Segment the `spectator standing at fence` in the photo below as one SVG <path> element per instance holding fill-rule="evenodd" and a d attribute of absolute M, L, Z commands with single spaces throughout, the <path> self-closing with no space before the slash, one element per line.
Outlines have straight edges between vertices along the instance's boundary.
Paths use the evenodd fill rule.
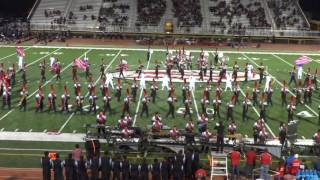
<path fill-rule="evenodd" d="M 232 179 L 239 179 L 239 168 L 241 155 L 239 151 L 236 150 L 236 148 L 234 148 L 229 155 L 230 157 L 232 169 Z"/>
<path fill-rule="evenodd" d="M 112 160 L 110 156 L 109 158 L 108 151 L 106 151 L 105 150 L 104 155 L 101 159 L 101 170 L 102 178 L 100 179 L 105 180 L 109 180 L 110 178 L 111 173 L 112 169 Z"/>
<path fill-rule="evenodd" d="M 75 161 L 72 157 L 72 156 L 71 152 L 69 155 L 68 153 L 68 158 L 64 160 L 63 164 L 65 168 L 65 174 L 66 180 L 72 180 L 76 179 L 76 174 Z"/>
<path fill-rule="evenodd" d="M 76 143 L 75 148 L 72 152 L 72 156 L 75 161 L 79 161 L 82 154 L 82 151 L 78 143 L 77 145 Z"/>
<path fill-rule="evenodd" d="M 275 179 L 278 180 L 283 180 L 284 179 L 285 171 L 285 167 L 284 162 L 282 159 L 278 164 L 277 169 L 276 167 L 276 172 L 279 174 L 275 176 Z"/>
<path fill-rule="evenodd" d="M 87 165 L 86 161 L 85 161 L 83 156 L 80 156 L 80 160 L 75 162 L 75 164 L 77 168 L 77 180 L 88 180 L 89 178 L 88 179 L 87 169 Z"/>
<path fill-rule="evenodd" d="M 63 164 L 60 158 L 58 152 L 56 155 L 56 159 L 52 161 L 51 162 L 52 168 L 54 172 L 54 180 L 61 180 L 65 179 L 63 177 Z"/>
<path fill-rule="evenodd" d="M 269 175 L 268 174 L 270 166 L 272 163 L 272 156 L 269 154 L 267 149 L 265 149 L 263 153 L 260 156 L 260 163 L 261 167 L 259 168 L 261 168 L 260 173 L 260 178 L 264 180 L 268 180 L 269 179 Z"/>
<path fill-rule="evenodd" d="M 246 151 L 245 156 L 245 174 L 247 178 L 250 178 L 252 174 L 252 172 L 255 167 L 256 161 L 256 157 L 257 159 L 256 153 L 252 147 L 250 150 Z"/>
<path fill-rule="evenodd" d="M 44 152 L 44 156 L 41 159 L 42 170 L 43 176 L 43 180 L 50 180 L 51 178 L 51 168 L 50 159 L 48 155 L 49 155 L 49 152 L 45 151 L 47 152 Z"/>

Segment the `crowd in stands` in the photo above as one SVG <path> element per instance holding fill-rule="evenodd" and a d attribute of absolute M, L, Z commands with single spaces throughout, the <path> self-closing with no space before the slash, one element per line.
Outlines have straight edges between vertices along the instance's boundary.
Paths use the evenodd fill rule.
<path fill-rule="evenodd" d="M 138 0 L 137 3 L 137 7 L 138 13 L 136 26 L 144 25 L 157 25 L 159 24 L 161 19 L 165 12 L 166 8 L 166 1 L 164 0 Z"/>
<path fill-rule="evenodd" d="M 210 25 L 212 27 L 216 27 L 223 28 L 230 27 L 231 29 L 244 30 L 249 27 L 237 21 L 235 23 L 234 20 L 237 17 L 244 16 L 248 19 L 250 27 L 271 27 L 269 23 L 267 21 L 265 13 L 263 8 L 260 2 L 253 0 L 252 0 L 246 4 L 245 4 L 239 0 L 232 0 L 229 5 L 228 3 L 227 5 L 226 1 L 212 0 L 218 5 L 209 7 L 209 11 L 215 16 L 221 17 L 220 18 L 220 20 L 211 22 Z"/>
<path fill-rule="evenodd" d="M 289 0 L 285 0 L 279 1 L 272 0 L 268 2 L 268 5 L 273 11 L 276 25 L 281 28 L 293 27 L 299 29 L 304 29 L 308 27 L 307 23 L 303 20 L 302 15 L 298 10 L 296 3 L 296 1 Z"/>
<path fill-rule="evenodd" d="M 67 20 L 66 18 L 62 16 L 62 14 L 60 10 L 50 9 L 45 9 L 44 12 L 44 14 L 46 18 L 50 18 L 51 20 L 50 22 L 51 26 L 57 25 L 61 25 L 66 24 Z"/>
<path fill-rule="evenodd" d="M 179 27 L 182 26 L 196 26 L 201 27 L 203 19 L 203 17 L 201 13 L 201 9 L 200 0 L 172 0 L 174 9 L 174 14 L 178 21 L 177 24 Z"/>
<path fill-rule="evenodd" d="M 24 38 L 22 37 L 28 36 L 29 32 L 29 24 L 21 19 L 11 18 L 4 17 L 2 18 L 0 14 L 0 42 L 7 42 L 14 41 L 17 39 Z"/>
<path fill-rule="evenodd" d="M 117 0 L 104 0 L 104 3 L 100 9 L 98 20 L 98 21 L 100 24 L 100 30 L 102 30 L 108 25 L 121 25 L 126 26 L 128 23 L 129 18 L 127 14 L 130 8 L 131 7 L 127 4 L 121 3 L 117 3 Z M 112 3 L 111 7 L 110 4 L 110 3 Z"/>
<path fill-rule="evenodd" d="M 97 17 L 95 15 L 91 14 L 92 15 L 88 14 L 83 14 L 83 16 L 81 17 L 77 17 L 74 13 L 73 11 L 70 11 L 68 15 L 68 24 L 76 24 L 77 19 L 82 18 L 84 20 L 89 20 L 93 21 L 97 19 Z M 93 10 L 93 6 L 88 4 L 86 5 L 79 6 L 79 11 L 82 12 L 86 12 L 92 10 Z M 63 21 L 64 23 L 66 22 L 64 21 Z"/>

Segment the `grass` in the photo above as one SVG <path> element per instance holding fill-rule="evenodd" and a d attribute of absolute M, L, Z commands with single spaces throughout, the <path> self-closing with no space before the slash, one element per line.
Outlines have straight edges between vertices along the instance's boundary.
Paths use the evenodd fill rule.
<path fill-rule="evenodd" d="M 50 112 L 36 113 L 34 103 L 35 99 L 34 95 L 29 98 L 26 112 L 22 112 L 16 107 L 20 99 L 19 95 L 21 86 L 20 77 L 17 73 L 17 83 L 13 88 L 12 102 L 14 110 L 0 109 L 0 129 L 4 128 L 5 131 L 12 131 L 16 130 L 26 132 L 31 130 L 34 132 L 42 132 L 45 130 L 55 132 L 61 130 L 62 133 L 85 132 L 84 125 L 88 123 L 95 123 L 95 114 L 86 114 L 56 113 Z M 32 47 L 26 50 L 26 61 L 28 65 L 27 70 L 27 88 L 30 95 L 38 89 L 40 75 L 39 64 L 45 58 L 47 63 L 52 52 L 61 62 L 64 69 L 61 74 L 62 80 L 56 81 L 54 75 L 47 70 L 46 76 L 49 81 L 43 84 L 43 92 L 46 98 L 52 84 L 55 87 L 58 98 L 57 104 L 60 104 L 60 96 L 63 91 L 63 86 L 66 84 L 72 97 L 70 103 L 74 104 L 73 82 L 71 75 L 71 68 L 70 63 L 76 58 L 83 55 L 88 49 L 41 48 Z M 98 80 L 101 60 L 103 57 L 105 63 L 111 67 L 107 71 L 113 72 L 120 59 L 124 58 L 128 60 L 130 70 L 136 70 L 140 59 L 147 67 L 146 52 L 137 50 L 124 50 L 114 49 L 102 50 L 93 49 L 86 54 L 90 60 L 91 66 L 90 68 L 94 81 L 97 81 L 98 106 L 102 108 L 102 97 L 99 89 L 100 83 Z M 269 53 L 264 54 L 261 52 L 244 54 L 240 53 L 225 53 L 230 59 L 230 67 L 236 59 L 242 71 L 246 62 L 253 64 L 263 62 L 267 68 L 269 73 L 281 82 L 284 80 L 288 81 L 289 77 L 288 73 L 292 67 L 288 64 L 293 64 L 298 55 L 282 54 L 275 53 L 279 58 L 276 57 Z M 175 125 L 179 128 L 184 128 L 186 122 L 188 118 L 184 119 L 182 114 L 176 114 L 176 119 L 164 118 L 168 107 L 166 100 L 168 92 L 159 90 L 156 103 L 150 103 L 149 108 L 149 118 L 139 116 L 142 106 L 140 105 L 136 122 L 136 126 L 147 129 L 153 113 L 157 111 L 162 115 L 164 124 L 171 127 Z M 281 107 L 280 86 L 276 81 L 273 86 L 275 90 L 273 97 L 274 106 L 268 107 L 267 114 L 267 123 L 273 133 L 277 136 L 280 122 L 287 122 L 287 115 L 286 108 Z M 241 118 L 242 108 L 239 104 L 234 110 L 236 123 L 238 127 L 238 132 L 252 137 L 252 128 L 254 121 L 259 117 L 252 107 L 248 110 L 249 121 L 243 123 Z M 310 138 L 320 127 L 318 123 L 318 117 L 306 118 L 295 117 L 299 120 L 298 137 Z M 0 63 L 4 64 L 5 68 L 17 62 L 17 58 L 15 54 L 15 48 L 11 47 L 0 47 Z M 119 118 L 122 112 L 123 101 L 117 102 L 113 97 L 111 105 L 113 110 L 111 115 L 107 114 L 107 125 L 116 125 Z M 314 92 L 313 97 L 313 103 L 307 106 L 298 106 L 295 112 L 307 111 L 312 114 L 319 113 L 318 108 L 320 100 L 319 90 Z M 200 114 L 201 108 L 200 100 L 206 83 L 197 83 L 196 91 L 194 93 L 195 99 L 192 103 L 193 114 L 191 119 L 197 119 L 195 108 L 198 107 Z M 154 51 L 151 57 L 149 67 L 150 70 L 154 69 L 156 62 L 165 61 L 166 54 L 162 51 Z M 232 92 L 223 92 L 221 114 L 221 120 L 225 121 L 226 117 L 226 102 L 230 100 Z M 174 83 L 175 91 L 178 101 L 175 108 L 183 107 L 181 89 L 182 83 Z M 310 56 L 314 61 L 304 67 L 305 71 L 310 66 L 313 72 L 315 67 L 320 67 L 320 56 L 315 54 Z M 81 92 L 84 96 L 88 91 L 84 72 L 79 70 L 78 73 L 82 86 Z M 19 143 L 2 141 L 0 147 L 28 147 L 27 143 Z M 250 96 L 253 82 L 240 83 L 240 88 L 245 92 L 250 86 Z M 130 106 L 132 114 L 136 111 L 139 101 L 140 90 L 138 90 L 137 97 L 137 101 Z M 213 127 L 218 120 L 210 116 L 208 127 L 213 132 Z M 128 80 L 123 82 L 123 98 L 125 93 L 126 88 L 130 88 L 132 82 Z M 42 147 L 46 147 L 55 148 L 50 143 L 44 143 Z M 147 86 L 148 93 L 150 94 L 150 84 L 148 81 Z M 210 94 L 211 100 L 214 96 L 214 89 Z M 193 53 L 196 60 L 200 53 Z M 88 99 L 86 99 L 84 104 L 89 105 Z M 52 143 L 60 148 L 65 145 L 57 146 L 58 143 Z M 240 103 L 244 99 L 240 94 Z M 9 158 L 8 163 L 15 160 Z M 212 88 L 215 89 L 216 85 L 214 82 Z M 158 82 L 158 87 L 161 87 L 161 82 Z M 209 59 L 213 58 L 211 52 Z M 111 91 L 111 97 L 115 92 Z M 292 91 L 293 85 L 290 88 Z M 211 104 L 209 107 L 213 108 Z"/>

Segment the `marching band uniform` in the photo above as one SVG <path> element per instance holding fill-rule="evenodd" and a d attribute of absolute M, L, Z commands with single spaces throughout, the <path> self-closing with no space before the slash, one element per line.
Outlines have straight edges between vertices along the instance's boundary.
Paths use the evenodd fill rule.
<path fill-rule="evenodd" d="M 234 82 L 237 82 L 238 73 L 239 67 L 237 63 L 237 61 L 235 61 L 235 63 L 233 67 L 232 77 L 233 77 Z"/>
<path fill-rule="evenodd" d="M 215 99 L 213 99 L 213 104 L 214 112 L 213 116 L 214 114 L 214 118 L 218 117 L 220 120 L 220 106 L 222 102 L 221 101 L 220 95 L 221 94 L 217 93 Z"/>
<path fill-rule="evenodd" d="M 48 111 L 49 113 L 52 109 L 55 113 L 56 111 L 56 100 L 57 96 L 54 90 L 53 86 L 51 86 L 51 91 L 48 95 L 48 107 L 49 107 Z"/>
<path fill-rule="evenodd" d="M 64 86 L 64 92 L 61 96 L 61 112 L 65 111 L 69 112 L 69 103 L 70 95 L 68 93 L 67 88 L 68 87 Z"/>
<path fill-rule="evenodd" d="M 121 96 L 122 86 L 121 81 L 122 80 L 118 79 L 118 83 L 116 87 L 116 92 L 115 96 L 116 96 L 118 102 L 120 102 Z"/>
<path fill-rule="evenodd" d="M 261 131 L 259 133 L 259 143 L 261 144 L 265 144 L 265 142 L 268 136 L 268 133 L 264 127 L 263 127 Z"/>
<path fill-rule="evenodd" d="M 138 86 L 137 83 L 135 76 L 133 80 L 134 81 L 131 87 L 131 91 L 133 102 L 136 102 L 136 98 Z"/>
<path fill-rule="evenodd" d="M 249 106 L 251 103 L 248 96 L 249 96 L 247 92 L 246 95 L 243 101 L 242 105 L 243 109 L 242 114 L 242 119 L 243 121 L 247 121 L 248 119 L 247 113 L 248 113 Z"/>
<path fill-rule="evenodd" d="M 46 67 L 45 66 L 45 62 L 41 63 L 40 62 L 39 68 L 40 68 L 41 82 L 45 82 L 46 80 L 45 73 Z"/>
<path fill-rule="evenodd" d="M 233 111 L 234 105 L 235 96 L 233 96 L 230 102 L 227 103 L 227 118 L 225 119 L 233 121 L 234 119 Z"/>
<path fill-rule="evenodd" d="M 288 104 L 287 101 L 287 94 L 289 90 L 288 89 L 286 86 L 286 81 L 283 81 L 283 87 L 281 89 L 281 97 L 282 101 L 281 105 L 284 106 L 286 106 Z"/>
<path fill-rule="evenodd" d="M 77 97 L 78 93 L 79 92 L 81 91 L 81 85 L 78 79 L 77 79 L 74 85 L 74 92 Z"/>
<path fill-rule="evenodd" d="M 236 141 L 235 135 L 237 127 L 234 121 L 233 121 L 229 124 L 228 128 L 228 132 L 230 137 L 229 138 L 229 142 L 230 140 L 234 141 L 234 145 Z"/>
<path fill-rule="evenodd" d="M 294 82 L 295 86 L 297 85 L 296 76 L 296 66 L 294 66 L 292 70 L 289 72 L 290 76 L 289 87 L 291 83 Z"/>
<path fill-rule="evenodd" d="M 104 106 L 104 112 L 105 114 L 108 110 L 109 111 L 109 115 L 111 115 L 111 108 L 110 104 L 111 98 L 109 95 L 108 91 L 108 87 L 105 91 L 105 94 L 103 98 Z"/>
<path fill-rule="evenodd" d="M 106 91 L 108 88 L 108 86 L 103 82 L 105 82 L 105 78 L 103 78 L 101 82 L 100 89 L 101 91 L 101 95 L 104 96 Z"/>
<path fill-rule="evenodd" d="M 290 104 L 287 106 L 288 116 L 288 122 L 293 121 L 294 113 L 295 108 L 296 108 L 294 104 L 294 96 L 291 96 Z"/>
<path fill-rule="evenodd" d="M 126 120 L 127 119 L 121 118 L 122 119 L 118 120 L 118 127 L 121 129 L 125 129 L 123 128 L 127 127 L 128 123 Z"/>
<path fill-rule="evenodd" d="M 202 115 L 198 117 L 198 125 L 199 131 L 200 133 L 205 131 L 207 128 L 208 118 L 204 115 L 206 114 L 200 114 Z"/>
<path fill-rule="evenodd" d="M 102 62 L 100 65 L 100 73 L 101 75 L 100 76 L 101 78 L 105 76 L 104 72 L 105 74 L 105 69 L 106 65 L 104 64 L 103 59 L 101 60 Z"/>
<path fill-rule="evenodd" d="M 299 81 L 298 84 L 294 90 L 294 91 L 296 94 L 296 106 L 300 104 L 302 105 L 301 97 L 302 95 L 302 91 L 303 91 L 301 87 L 301 81 Z"/>
<path fill-rule="evenodd" d="M 152 102 L 155 103 L 155 101 L 157 94 L 158 87 L 154 79 L 153 80 L 153 84 L 151 86 L 151 94 Z"/>
<path fill-rule="evenodd" d="M 44 103 L 43 100 L 44 102 L 44 97 L 42 93 L 41 86 L 39 86 L 38 91 L 38 92 L 35 97 L 36 101 L 36 112 L 40 112 L 38 111 L 42 112 L 44 107 Z"/>
<path fill-rule="evenodd" d="M 186 79 L 184 79 L 184 82 L 182 88 L 182 102 L 184 103 L 186 99 L 187 93 L 189 90 L 189 86 L 186 81 Z"/>
<path fill-rule="evenodd" d="M 92 95 L 94 90 L 95 90 L 95 85 L 92 81 L 92 76 L 88 76 L 90 77 L 87 79 L 89 79 L 88 82 L 88 88 L 89 96 L 91 96 Z"/>
<path fill-rule="evenodd" d="M 7 82 L 4 88 L 3 95 L 2 93 L 3 99 L 3 103 L 2 107 L 4 110 L 5 106 L 8 106 L 8 109 L 11 109 L 11 88 Z"/>
<path fill-rule="evenodd" d="M 260 77 L 259 82 L 259 84 L 261 84 L 264 76 L 264 68 L 263 63 L 260 63 L 259 69 L 258 67 Z"/>
<path fill-rule="evenodd" d="M 266 109 L 268 105 L 267 101 L 265 101 L 265 95 L 266 94 L 262 93 L 262 98 L 260 104 L 260 119 L 261 117 L 264 121 L 265 123 L 266 121 Z"/>
<path fill-rule="evenodd" d="M 155 69 L 155 78 L 159 79 L 158 78 L 160 65 L 158 64 L 156 64 Z"/>
<path fill-rule="evenodd" d="M 253 93 L 252 91 L 252 96 L 253 106 L 259 105 L 258 104 L 258 98 L 260 91 L 256 81 L 254 83 Z"/>
<path fill-rule="evenodd" d="M 190 92 L 189 90 L 188 96 L 184 103 L 185 110 L 184 113 L 184 117 L 185 119 L 186 115 L 189 115 L 189 118 L 191 118 L 191 112 L 190 108 L 191 102 L 190 96 Z"/>
<path fill-rule="evenodd" d="M 264 127 L 264 123 L 262 119 L 258 119 L 254 124 L 253 129 L 253 133 L 254 141 L 255 145 L 258 141 L 259 134 L 260 132 Z"/>
<path fill-rule="evenodd" d="M 72 77 L 73 81 L 76 81 L 78 79 L 77 74 L 77 65 L 76 65 L 74 60 L 72 67 Z"/>
<path fill-rule="evenodd" d="M 146 113 L 146 116 L 149 117 L 149 111 L 148 104 L 150 101 L 150 99 L 147 95 L 146 89 L 143 90 L 144 96 L 142 100 L 142 110 L 140 114 L 140 116 L 141 118 L 143 114 Z"/>
<path fill-rule="evenodd" d="M 9 85 L 11 86 L 15 85 L 15 77 L 16 73 L 15 68 L 15 64 L 13 64 L 12 67 L 9 67 L 9 75 L 11 84 Z"/>
<path fill-rule="evenodd" d="M 77 96 L 76 97 L 76 108 L 75 112 L 76 114 L 79 110 L 81 114 L 83 111 L 83 101 L 84 97 L 80 94 L 80 91 L 79 91 Z"/>
<path fill-rule="evenodd" d="M 194 126 L 193 122 L 191 121 L 193 120 L 189 120 L 186 125 L 185 128 L 187 132 L 192 133 Z"/>
<path fill-rule="evenodd" d="M 162 130 L 162 125 L 161 121 L 157 120 L 153 122 L 152 127 L 153 132 L 160 132 L 161 128 Z"/>
<path fill-rule="evenodd" d="M 175 118 L 175 111 L 174 113 L 175 109 L 174 104 L 176 100 L 176 97 L 175 99 L 172 89 L 170 92 L 170 95 L 167 100 L 169 107 L 168 113 L 167 113 L 166 117 L 168 117 L 171 113 L 172 118 Z"/>
<path fill-rule="evenodd" d="M 208 93 L 206 93 L 206 90 L 203 95 L 203 98 L 201 100 L 201 106 L 202 112 L 203 114 L 207 114 L 206 110 L 209 103 L 209 101 L 207 97 Z"/>
<path fill-rule="evenodd" d="M 248 71 L 249 71 L 248 67 L 248 63 L 246 63 L 244 70 L 244 74 L 245 72 L 244 76 L 245 78 L 245 82 L 249 81 L 248 80 Z"/>
<path fill-rule="evenodd" d="M 314 87 L 317 91 L 318 89 L 318 79 L 317 81 L 318 71 L 316 67 L 315 72 L 313 76 L 313 81 Z"/>
<path fill-rule="evenodd" d="M 56 80 L 58 80 L 56 81 L 61 80 L 61 67 L 60 62 L 57 62 L 56 69 Z"/>
<path fill-rule="evenodd" d="M 207 129 L 201 133 L 201 137 L 204 139 L 202 140 L 209 141 L 212 136 L 212 133 L 208 131 L 210 130 Z"/>
<path fill-rule="evenodd" d="M 95 88 L 93 88 L 92 93 L 89 97 L 90 108 L 89 109 L 89 114 L 92 110 L 95 114 L 97 113 L 96 110 L 97 112 L 96 105 L 97 107 L 96 103 L 97 97 L 95 94 Z"/>
<path fill-rule="evenodd" d="M 105 127 L 106 117 L 104 113 L 102 112 L 101 112 L 97 115 L 96 119 L 98 127 L 98 134 L 105 134 Z"/>
<path fill-rule="evenodd" d="M 130 99 L 129 89 L 127 89 L 127 94 L 125 98 L 124 99 L 124 105 L 122 115 L 126 114 L 124 113 L 129 113 L 130 115 L 130 103 L 131 97 Z"/>
<path fill-rule="evenodd" d="M 22 107 L 25 112 L 26 110 L 27 103 L 28 91 L 26 90 L 26 86 L 24 83 L 22 86 L 22 91 L 20 92 L 21 100 L 20 98 L 20 103 L 19 107 L 21 111 Z"/>
<path fill-rule="evenodd" d="M 240 89 L 238 84 L 237 81 L 234 81 L 234 85 L 233 92 L 235 97 L 234 104 L 237 105 L 235 104 L 239 103 L 239 99 Z"/>
<path fill-rule="evenodd" d="M 283 123 L 282 122 L 279 128 L 279 139 L 281 146 L 281 152 L 282 150 L 286 145 L 287 129 L 286 125 Z"/>
<path fill-rule="evenodd" d="M 173 128 L 174 129 L 171 129 L 169 133 L 171 138 L 174 139 L 176 139 L 178 137 L 179 133 L 179 132 L 176 127 L 175 125 Z"/>
<path fill-rule="evenodd" d="M 269 86 L 266 92 L 267 96 L 267 104 L 272 106 L 273 105 L 272 100 L 273 89 L 272 86 L 271 82 L 269 82 Z"/>
<path fill-rule="evenodd" d="M 152 118 L 151 120 L 152 122 L 159 121 L 161 122 L 162 119 L 159 112 L 156 112 Z"/>

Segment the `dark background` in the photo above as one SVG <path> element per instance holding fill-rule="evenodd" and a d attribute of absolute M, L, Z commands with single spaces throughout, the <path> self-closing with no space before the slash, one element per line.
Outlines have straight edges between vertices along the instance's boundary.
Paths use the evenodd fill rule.
<path fill-rule="evenodd" d="M 2 16 L 11 17 L 26 17 L 31 9 L 33 5 L 33 3 L 37 0 L 0 0 L 0 14 L 2 14 Z M 313 19 L 320 20 L 320 0 L 299 0 L 303 10 L 306 12 L 307 16 Z"/>

